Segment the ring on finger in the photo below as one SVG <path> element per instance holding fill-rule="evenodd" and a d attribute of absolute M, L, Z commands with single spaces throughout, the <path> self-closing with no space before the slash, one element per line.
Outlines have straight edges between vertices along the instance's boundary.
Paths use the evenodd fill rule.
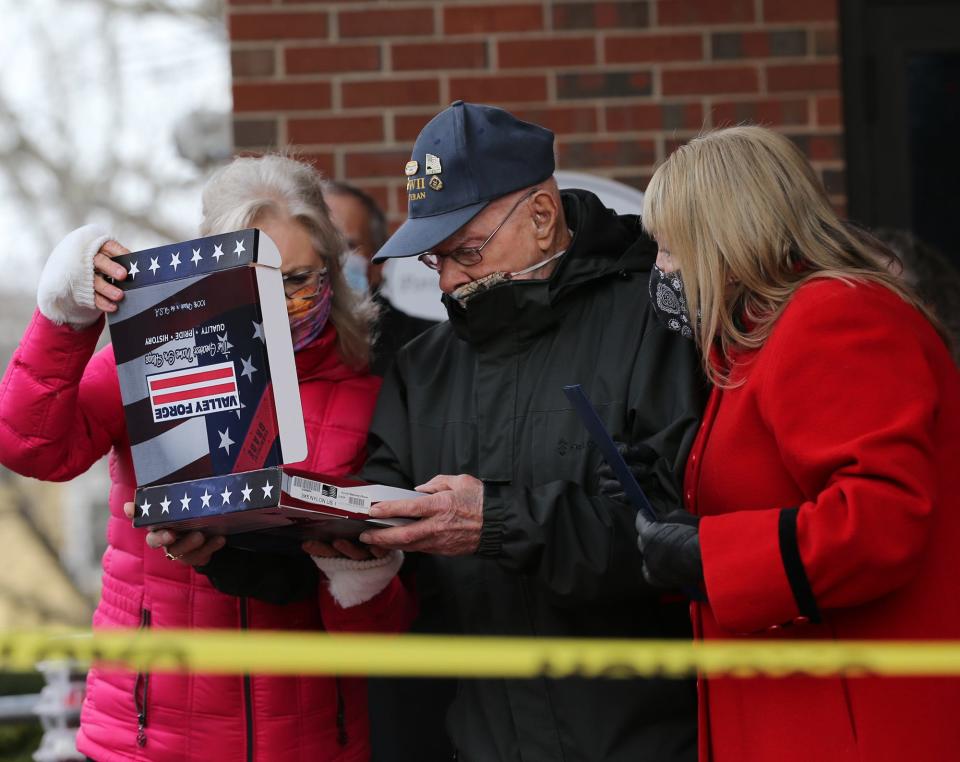
<path fill-rule="evenodd" d="M 176 555 L 172 554 L 168 551 L 165 551 L 166 558 L 170 560 L 178 560 L 182 558 L 182 554 L 180 555 Z"/>

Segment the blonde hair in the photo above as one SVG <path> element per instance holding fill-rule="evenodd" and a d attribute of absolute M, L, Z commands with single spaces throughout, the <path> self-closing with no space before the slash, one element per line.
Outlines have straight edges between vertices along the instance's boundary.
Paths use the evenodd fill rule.
<path fill-rule="evenodd" d="M 350 367 L 361 368 L 369 364 L 373 328 L 378 310 L 370 297 L 350 289 L 343 274 L 343 261 L 347 251 L 346 241 L 334 225 L 323 197 L 324 178 L 314 167 L 285 155 L 269 154 L 260 157 L 239 157 L 215 172 L 205 184 L 202 195 L 203 217 L 200 228 L 201 235 L 209 235 L 254 226 L 257 219 L 269 214 L 292 219 L 303 225 L 310 234 L 315 252 L 324 260 L 332 289 L 331 321 L 337 329 L 339 354 Z"/>
<path fill-rule="evenodd" d="M 718 368 L 711 362 L 709 350 L 717 344 L 729 367 L 733 350 L 753 350 L 763 345 L 788 301 L 799 287 L 816 277 L 880 283 L 920 309 L 937 326 L 936 320 L 905 286 L 886 270 L 890 252 L 869 234 L 840 221 L 810 163 L 788 138 L 759 126 L 738 126 L 702 134 L 674 152 L 655 172 L 644 195 L 643 228 L 667 245 L 682 274 L 690 316 L 701 314 L 693 333 L 702 351 L 705 371 L 712 382 L 724 386 L 736 385 L 731 378 L 731 368 Z"/>

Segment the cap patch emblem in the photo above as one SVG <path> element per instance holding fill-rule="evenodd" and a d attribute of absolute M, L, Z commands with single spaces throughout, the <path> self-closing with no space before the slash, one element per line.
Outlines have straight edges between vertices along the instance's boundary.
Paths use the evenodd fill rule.
<path fill-rule="evenodd" d="M 406 163 L 404 171 L 406 176 L 411 176 L 416 174 L 419 168 L 419 163 L 415 160 L 411 160 Z"/>
<path fill-rule="evenodd" d="M 440 177 L 435 175 L 430 178 L 428 183 L 430 188 L 435 191 L 439 191 L 443 189 L 444 185 Z"/>
<path fill-rule="evenodd" d="M 439 157 L 429 153 L 427 153 L 425 157 L 425 175 L 436 175 L 441 173 L 441 163 Z"/>

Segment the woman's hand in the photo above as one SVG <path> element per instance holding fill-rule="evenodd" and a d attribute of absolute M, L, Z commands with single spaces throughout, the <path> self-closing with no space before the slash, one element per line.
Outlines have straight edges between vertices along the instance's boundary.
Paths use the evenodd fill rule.
<path fill-rule="evenodd" d="M 123 291 L 110 283 L 107 278 L 111 278 L 116 281 L 126 280 L 127 270 L 123 266 L 112 261 L 112 257 L 120 256 L 130 253 L 130 250 L 113 240 L 108 240 L 99 249 L 93 258 L 94 278 L 94 302 L 98 310 L 108 313 L 116 311 L 118 302 L 123 298 Z"/>
<path fill-rule="evenodd" d="M 87 225 L 71 232 L 58 244 L 45 263 L 38 286 L 37 299 L 40 312 L 57 325 L 68 324 L 76 330 L 82 330 L 94 324 L 103 314 L 116 311 L 116 304 L 124 295 L 106 279 L 125 280 L 128 274 L 124 267 L 113 261 L 113 257 L 128 253 L 128 249 L 117 243 L 105 229 L 97 225 Z"/>
<path fill-rule="evenodd" d="M 146 538 L 146 542 L 149 547 L 156 549 L 163 549 L 168 559 L 192 566 L 203 566 L 209 563 L 214 553 L 224 547 L 226 540 L 221 536 L 208 537 L 199 531 L 181 533 L 166 529 L 148 531 Z M 135 506 L 133 502 L 126 502 L 124 506 L 124 512 L 129 519 L 134 518 Z"/>
<path fill-rule="evenodd" d="M 695 591 L 703 582 L 703 570 L 698 532 L 699 518 L 682 510 L 675 510 L 659 521 L 651 521 L 644 516 L 643 511 L 637 513 L 635 524 L 638 534 L 638 547 L 644 558 L 642 570 L 644 577 L 651 586 L 661 588 L 682 588 Z"/>

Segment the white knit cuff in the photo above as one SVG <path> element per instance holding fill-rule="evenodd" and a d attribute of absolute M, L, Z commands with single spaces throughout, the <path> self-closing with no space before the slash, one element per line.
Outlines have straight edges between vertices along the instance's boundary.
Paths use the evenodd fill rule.
<path fill-rule="evenodd" d="M 327 576 L 329 590 L 335 601 L 343 608 L 349 608 L 363 603 L 373 598 L 386 587 L 399 570 L 404 558 L 402 551 L 393 550 L 382 558 L 359 561 L 347 558 L 331 558 L 316 556 L 311 556 L 316 565 Z"/>
<path fill-rule="evenodd" d="M 51 321 L 59 325 L 66 323 L 77 329 L 85 328 L 95 322 L 102 312 L 95 307 L 94 296 L 94 279 L 93 258 L 106 241 L 113 237 L 100 225 L 87 225 L 71 232 L 57 246 L 49 257 L 41 274 L 37 295 L 40 312 Z"/>

